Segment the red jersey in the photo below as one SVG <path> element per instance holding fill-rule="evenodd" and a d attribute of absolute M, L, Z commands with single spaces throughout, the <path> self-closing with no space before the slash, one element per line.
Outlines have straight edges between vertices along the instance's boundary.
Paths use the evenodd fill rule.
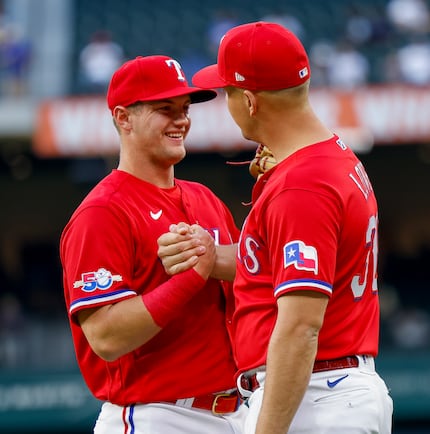
<path fill-rule="evenodd" d="M 294 153 L 260 178 L 254 187 L 252 197 L 253 205 L 242 229 L 239 244 L 235 286 L 236 310 L 233 320 L 233 337 L 236 361 L 241 372 L 266 364 L 267 347 L 277 316 L 277 298 L 291 291 L 310 290 L 323 293 L 330 297 L 319 339 L 316 360 L 326 360 L 357 354 L 377 355 L 379 333 L 379 307 L 376 278 L 378 245 L 377 233 L 378 219 L 376 198 L 363 166 L 354 153 L 335 135 L 332 139 L 303 148 Z"/>
<path fill-rule="evenodd" d="M 64 290 L 77 359 L 83 376 L 94 397 L 119 405 L 167 401 L 202 395 L 235 387 L 233 376 L 236 369 L 234 364 L 229 336 L 226 325 L 230 325 L 234 302 L 230 283 L 209 279 L 203 289 L 184 307 L 183 311 L 146 344 L 112 362 L 104 361 L 92 351 L 76 319 L 76 313 L 82 309 L 110 304 L 150 291 L 169 279 L 157 255 L 157 238 L 168 230 L 170 224 L 181 222 L 197 223 L 210 232 L 218 244 L 230 244 L 237 241 L 239 232 L 227 207 L 206 186 L 187 181 L 175 180 L 176 186 L 172 189 L 162 189 L 119 170 L 114 170 L 93 189 L 73 214 L 61 237 L 60 250 L 63 267 Z"/>

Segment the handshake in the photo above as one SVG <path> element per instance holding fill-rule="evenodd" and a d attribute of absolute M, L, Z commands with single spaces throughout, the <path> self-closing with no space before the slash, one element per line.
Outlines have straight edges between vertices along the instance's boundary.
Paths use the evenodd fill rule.
<path fill-rule="evenodd" d="M 235 270 L 235 260 L 237 244 L 225 245 L 220 245 L 216 246 L 213 238 L 208 231 L 196 224 L 191 225 L 181 222 L 180 223 L 171 225 L 168 232 L 160 236 L 158 240 L 158 255 L 162 263 L 167 274 L 171 276 L 185 271 L 192 268 L 204 279 L 212 278 L 230 281 L 234 280 Z"/>

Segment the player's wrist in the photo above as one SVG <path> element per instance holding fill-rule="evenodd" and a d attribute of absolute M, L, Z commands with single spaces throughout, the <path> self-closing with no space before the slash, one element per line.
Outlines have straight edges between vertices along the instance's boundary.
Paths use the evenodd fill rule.
<path fill-rule="evenodd" d="M 210 276 L 214 267 L 215 263 L 215 259 L 210 262 L 205 261 L 205 263 L 203 263 L 204 261 L 199 256 L 198 261 L 194 267 L 191 268 L 200 276 L 200 277 L 206 281 Z"/>
<path fill-rule="evenodd" d="M 161 285 L 149 292 L 142 294 L 142 300 L 153 319 L 155 323 L 161 327 L 165 327 L 168 323 L 178 315 L 183 307 L 203 288 L 207 280 L 203 277 L 195 270 L 192 268 L 182 273 L 177 274 Z"/>

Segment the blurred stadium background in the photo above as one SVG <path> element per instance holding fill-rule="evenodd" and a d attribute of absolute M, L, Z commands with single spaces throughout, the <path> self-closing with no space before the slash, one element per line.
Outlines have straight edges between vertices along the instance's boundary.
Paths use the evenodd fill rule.
<path fill-rule="evenodd" d="M 394 434 L 430 433 L 430 163 L 430 2 L 419 0 L 219 0 L 215 2 L 196 0 L 0 0 L 0 432 L 90 433 L 100 404 L 91 398 L 77 370 L 64 307 L 58 249 L 59 235 L 69 216 L 91 187 L 116 165 L 117 139 L 103 98 L 107 82 L 118 63 L 138 55 L 165 54 L 178 58 L 190 79 L 195 70 L 215 60 L 215 49 L 221 35 L 233 25 L 261 19 L 283 22 L 300 36 L 311 57 L 313 103 L 320 116 L 354 148 L 368 169 L 380 204 L 381 236 L 380 244 L 381 350 L 377 365 L 391 390 L 395 402 Z M 177 167 L 176 176 L 200 181 L 211 187 L 231 207 L 239 226 L 248 210 L 241 203 L 249 201 L 252 182 L 246 167 L 228 166 L 225 161 L 248 160 L 255 145 L 244 141 L 228 116 L 221 98 L 191 110 L 193 125 L 189 140 L 188 158 Z"/>

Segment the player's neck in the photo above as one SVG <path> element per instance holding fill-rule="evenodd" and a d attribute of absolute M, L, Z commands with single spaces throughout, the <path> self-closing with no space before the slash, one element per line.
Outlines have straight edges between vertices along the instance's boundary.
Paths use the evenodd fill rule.
<path fill-rule="evenodd" d="M 141 164 L 135 161 L 121 158 L 117 169 L 128 173 L 140 179 L 164 189 L 172 188 L 174 185 L 174 166 L 161 167 L 148 164 Z"/>
<path fill-rule="evenodd" d="M 278 162 L 288 157 L 298 150 L 305 147 L 331 138 L 334 134 L 328 128 L 324 126 L 316 116 L 311 113 L 302 117 L 290 118 L 286 121 L 280 122 L 279 128 L 271 126 L 267 140 L 264 142 L 271 150 Z"/>

